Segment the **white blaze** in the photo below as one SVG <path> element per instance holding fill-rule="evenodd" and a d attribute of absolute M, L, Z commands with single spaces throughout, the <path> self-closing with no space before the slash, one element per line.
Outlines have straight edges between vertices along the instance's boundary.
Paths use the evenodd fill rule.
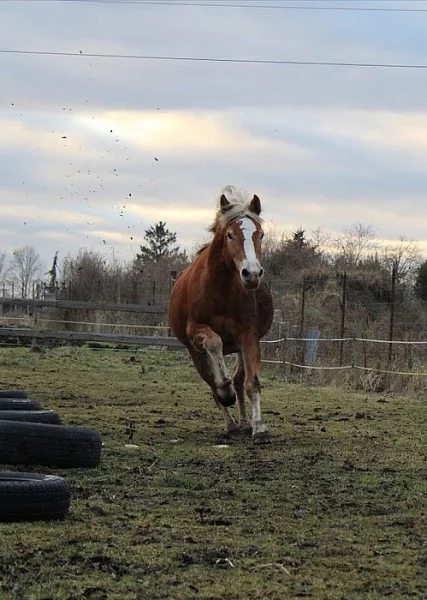
<path fill-rule="evenodd" d="M 247 268 L 250 273 L 254 271 L 259 272 L 260 266 L 256 255 L 254 242 L 253 235 L 256 231 L 256 226 L 252 220 L 247 217 L 244 217 L 238 222 L 242 231 L 243 235 L 243 240 L 244 248 L 246 259 L 242 264 L 242 268 Z"/>

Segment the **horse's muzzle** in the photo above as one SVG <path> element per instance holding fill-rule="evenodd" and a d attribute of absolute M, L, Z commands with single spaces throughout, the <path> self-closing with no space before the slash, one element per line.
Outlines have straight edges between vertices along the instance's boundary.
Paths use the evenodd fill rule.
<path fill-rule="evenodd" d="M 261 281 L 264 272 L 262 268 L 257 271 L 252 271 L 252 272 L 247 269 L 242 269 L 240 273 L 242 285 L 247 289 L 256 289 Z"/>
<path fill-rule="evenodd" d="M 250 281 L 242 279 L 242 284 L 245 289 L 252 290 L 257 289 L 258 285 L 259 286 L 260 281 L 259 277 L 258 279 Z"/>

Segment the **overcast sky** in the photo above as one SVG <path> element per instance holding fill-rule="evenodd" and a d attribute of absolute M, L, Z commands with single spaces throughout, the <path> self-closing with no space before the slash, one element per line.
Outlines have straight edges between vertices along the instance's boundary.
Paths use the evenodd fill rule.
<path fill-rule="evenodd" d="M 382 240 L 397 240 L 401 235 L 417 241 L 427 257 L 427 69 L 248 64 L 90 57 L 86 54 L 101 54 L 358 63 L 427 64 L 427 12 L 321 11 L 272 9 L 266 5 L 427 8 L 427 2 L 337 1 L 236 1 L 232 4 L 256 4 L 264 8 L 246 8 L 158 5 L 146 3 L 17 0 L 0 2 L 0 50 L 67 52 L 78 56 L 53 56 L 0 53 L 0 250 L 11 251 L 30 243 L 49 265 L 56 249 L 62 257 L 86 247 L 123 261 L 133 258 L 143 240 L 144 230 L 161 219 L 177 234 L 180 245 L 190 250 L 207 236 L 206 229 L 212 218 L 217 194 L 225 184 L 240 185 L 262 197 L 265 220 L 288 233 L 301 226 L 308 231 L 321 227 L 335 234 L 359 221 L 373 226 Z"/>

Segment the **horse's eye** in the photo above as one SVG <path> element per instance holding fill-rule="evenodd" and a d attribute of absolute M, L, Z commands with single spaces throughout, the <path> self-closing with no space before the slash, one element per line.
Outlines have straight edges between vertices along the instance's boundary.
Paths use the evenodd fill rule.
<path fill-rule="evenodd" d="M 230 232 L 227 233 L 227 238 L 231 240 L 233 239 L 233 234 Z"/>
<path fill-rule="evenodd" d="M 260 239 L 263 239 L 265 234 L 263 233 L 265 232 L 261 232 L 260 235 Z"/>

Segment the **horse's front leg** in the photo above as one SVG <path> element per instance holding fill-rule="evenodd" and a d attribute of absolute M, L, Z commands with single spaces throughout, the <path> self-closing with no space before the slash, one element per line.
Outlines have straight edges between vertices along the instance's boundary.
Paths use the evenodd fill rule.
<path fill-rule="evenodd" d="M 223 416 L 225 423 L 225 428 L 228 433 L 233 433 L 239 430 L 228 408 L 220 402 L 216 393 L 216 385 L 212 372 L 212 367 L 210 363 L 209 355 L 205 352 L 196 351 L 196 350 L 190 347 L 189 351 L 196 369 L 202 378 L 207 382 L 211 389 L 215 401 Z"/>
<path fill-rule="evenodd" d="M 242 353 L 245 372 L 244 388 L 252 404 L 252 439 L 255 444 L 271 443 L 271 434 L 262 419 L 261 406 L 261 390 L 258 375 L 261 362 L 260 347 L 258 338 L 254 334 L 249 334 L 243 339 Z"/>
<path fill-rule="evenodd" d="M 234 405 L 236 401 L 236 395 L 232 380 L 229 374 L 224 360 L 222 338 L 206 325 L 190 322 L 187 327 L 187 335 L 191 343 L 194 350 L 198 353 L 205 355 L 205 360 L 202 361 L 203 367 L 203 371 L 199 371 L 202 376 L 208 383 L 211 387 L 215 398 L 222 406 L 226 407 Z"/>

